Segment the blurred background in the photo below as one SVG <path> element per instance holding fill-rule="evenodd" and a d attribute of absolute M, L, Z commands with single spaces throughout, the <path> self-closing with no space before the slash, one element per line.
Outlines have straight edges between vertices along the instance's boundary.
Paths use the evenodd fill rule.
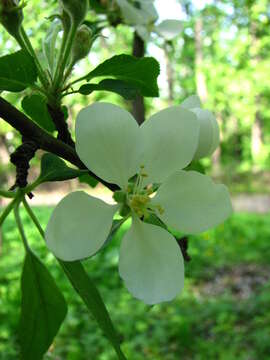
<path fill-rule="evenodd" d="M 146 98 L 145 103 L 147 116 L 173 104 L 180 104 L 187 96 L 197 93 L 200 97 L 204 107 L 212 111 L 219 121 L 222 143 L 211 159 L 202 159 L 200 166 L 217 181 L 225 183 L 229 188 L 232 196 L 235 212 L 229 220 L 215 229 L 199 235 L 189 237 L 189 253 L 191 260 L 186 265 L 186 285 L 183 293 L 174 302 L 148 307 L 131 297 L 119 279 L 117 267 L 119 243 L 127 226 L 116 235 L 110 246 L 92 259 L 85 262 L 85 266 L 99 288 L 116 326 L 124 341 L 123 349 L 130 360 L 150 359 L 155 360 L 198 359 L 247 360 L 270 359 L 270 154 L 270 5 L 268 0 L 195 0 L 155 0 L 160 20 L 177 19 L 182 21 L 182 31 L 175 39 L 168 41 L 153 34 L 146 46 L 146 55 L 155 57 L 161 63 L 161 73 L 159 78 L 160 98 Z M 65 295 L 69 305 L 68 316 L 46 359 L 62 360 L 115 359 L 112 349 L 68 284 L 63 275 L 24 213 L 25 226 L 33 248 L 49 267 Z M 0 360 L 18 359 L 16 330 L 18 324 L 20 297 L 20 271 L 23 259 L 23 249 L 11 215 L 3 228 L 3 237 L 0 241 Z M 111 26 L 103 30 L 102 35 L 95 43 L 89 57 L 76 65 L 75 75 L 80 76 L 113 55 L 132 52 L 134 28 L 121 24 L 116 27 Z M 83 187 L 96 196 L 111 202 L 111 193 L 100 185 L 90 189 L 74 180 L 64 183 L 44 185 L 37 191 L 32 202 L 44 227 L 53 207 L 66 193 L 79 187 Z M 48 17 L 57 11 L 57 1 L 29 0 L 25 9 L 25 27 L 36 50 L 42 53 L 42 41 L 50 24 Z M 20 143 L 20 136 L 0 119 L 0 186 L 7 188 L 14 184 L 14 167 L 9 164 L 9 156 Z M 131 109 L 131 104 L 114 94 L 103 92 L 97 92 L 87 97 L 82 95 L 66 97 L 64 101 L 69 110 L 69 124 L 74 131 L 74 120 L 79 109 L 95 101 L 109 101 Z M 12 38 L 0 27 L 0 57 L 19 49 Z M 21 99 L 18 95 L 5 93 L 4 97 L 21 109 Z M 33 159 L 30 180 L 39 174 L 38 161 Z M 98 18 L 94 12 L 90 12 L 88 18 L 93 21 Z"/>

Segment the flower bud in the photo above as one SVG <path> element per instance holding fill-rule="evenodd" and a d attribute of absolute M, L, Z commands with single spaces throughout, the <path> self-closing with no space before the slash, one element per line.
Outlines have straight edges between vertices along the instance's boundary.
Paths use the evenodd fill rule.
<path fill-rule="evenodd" d="M 22 9 L 23 5 L 19 6 L 17 0 L 0 0 L 0 21 L 5 28 L 12 36 L 16 37 L 18 33 L 22 23 L 23 19 L 23 14 Z"/>
<path fill-rule="evenodd" d="M 90 50 L 94 40 L 92 32 L 86 25 L 82 25 L 78 30 L 73 44 L 72 51 L 72 63 L 75 63 L 80 60 L 86 57 L 88 54 Z"/>
<path fill-rule="evenodd" d="M 82 23 L 86 15 L 88 8 L 88 0 L 60 0 L 61 3 L 64 11 L 68 13 L 73 23 L 74 24 L 78 26 Z"/>

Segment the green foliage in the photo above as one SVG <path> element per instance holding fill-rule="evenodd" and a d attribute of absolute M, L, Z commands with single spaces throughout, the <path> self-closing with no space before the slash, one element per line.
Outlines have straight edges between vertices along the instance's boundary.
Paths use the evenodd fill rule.
<path fill-rule="evenodd" d="M 52 22 L 47 32 L 43 41 L 43 53 L 48 65 L 51 74 L 54 74 L 56 63 L 55 53 L 55 49 L 57 44 L 57 39 L 58 35 L 61 30 L 61 25 L 60 21 L 52 21 Z"/>
<path fill-rule="evenodd" d="M 66 262 L 60 261 L 60 265 L 61 264 L 66 274 L 77 291 L 87 306 L 87 307 L 98 323 L 100 327 L 103 331 L 112 344 L 118 356 L 119 360 L 124 360 L 126 359 L 121 350 L 119 343 L 119 337 L 117 336 L 110 318 L 106 308 L 99 293 L 84 269 L 80 262 Z"/>
<path fill-rule="evenodd" d="M 92 93 L 94 91 L 107 91 L 116 93 L 120 95 L 125 99 L 127 100 L 131 100 L 135 98 L 140 92 L 138 89 L 138 87 L 128 82 L 120 80 L 109 79 L 105 79 L 100 82 L 101 83 L 95 84 L 85 84 L 80 87 L 79 92 L 80 93 L 84 95 L 88 95 Z"/>
<path fill-rule="evenodd" d="M 155 97 L 159 95 L 157 83 L 157 78 L 160 71 L 158 62 L 153 58 L 150 57 L 146 58 L 138 58 L 128 55 L 121 54 L 123 55 L 118 55 L 111 58 L 99 65 L 87 75 L 86 79 L 89 81 L 94 78 L 99 77 L 111 76 L 128 84 L 132 85 L 139 90 L 142 95 L 146 97 Z"/>
<path fill-rule="evenodd" d="M 33 253 L 27 252 L 24 263 L 21 282 L 22 290 L 22 300 L 21 315 L 19 331 L 19 339 L 21 346 L 21 358 L 24 360 L 41 360 L 51 344 L 61 325 L 66 316 L 67 310 L 67 306 L 64 298 L 47 269 Z"/>
<path fill-rule="evenodd" d="M 50 153 L 43 154 L 41 161 L 41 171 L 39 177 L 36 181 L 40 184 L 46 182 L 58 181 L 62 181 L 75 178 L 87 172 L 87 170 L 79 170 L 68 167 L 64 161 L 55 155 Z"/>
<path fill-rule="evenodd" d="M 45 97 L 38 94 L 33 94 L 31 95 L 25 96 L 22 101 L 21 105 L 26 114 L 30 116 L 32 120 L 38 124 L 41 127 L 49 132 L 53 132 L 55 130 L 55 126 L 50 115 L 48 111 L 47 105 L 47 101 Z"/>
<path fill-rule="evenodd" d="M 79 176 L 78 179 L 80 183 L 85 183 L 89 185 L 90 187 L 95 188 L 99 182 L 99 181 L 88 174 L 83 174 Z"/>
<path fill-rule="evenodd" d="M 36 67 L 34 61 L 25 51 L 21 50 L 12 54 L 4 56 L 0 58 L 0 91 L 6 90 L 12 92 L 19 92 L 30 86 L 34 84 L 37 79 L 37 72 Z"/>

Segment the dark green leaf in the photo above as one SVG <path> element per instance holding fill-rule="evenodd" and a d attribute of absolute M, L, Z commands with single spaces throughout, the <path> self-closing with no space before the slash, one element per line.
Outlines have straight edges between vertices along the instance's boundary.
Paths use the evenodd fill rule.
<path fill-rule="evenodd" d="M 89 81 L 94 78 L 102 76 L 102 77 L 111 76 L 119 80 L 123 81 L 131 86 L 132 85 L 139 91 L 141 95 L 151 97 L 157 97 L 159 94 L 157 82 L 157 78 L 160 72 L 159 63 L 155 59 L 151 57 L 137 58 L 133 56 L 129 55 L 121 54 L 113 57 L 107 60 L 98 66 L 92 71 L 88 74 L 87 79 Z"/>
<path fill-rule="evenodd" d="M 73 286 L 80 296 L 104 333 L 114 348 L 117 355 L 120 360 L 127 360 L 121 350 L 118 336 L 115 330 L 111 320 L 109 314 L 101 297 L 97 289 L 92 281 L 85 271 L 82 265 L 79 261 L 73 262 L 65 262 L 59 260 L 66 274 Z"/>
<path fill-rule="evenodd" d="M 131 100 L 135 98 L 139 93 L 137 86 L 136 86 L 125 81 L 112 79 L 106 79 L 99 82 L 101 83 L 95 84 L 86 84 L 81 86 L 79 90 L 79 93 L 86 95 L 90 94 L 94 91 L 107 91 L 116 93 L 120 95 L 125 99 L 127 100 Z"/>
<path fill-rule="evenodd" d="M 101 13 L 106 13 L 106 7 L 102 6 L 101 1 L 99 0 L 90 0 L 90 9 L 94 9 L 96 11 L 94 12 Z"/>
<path fill-rule="evenodd" d="M 0 91 L 6 90 L 12 92 L 19 92 L 31 85 L 34 84 L 37 78 L 37 72 L 36 67 L 34 61 L 32 57 L 22 50 L 21 50 L 10 55 L 7 55 L 0 58 Z"/>
<path fill-rule="evenodd" d="M 67 311 L 67 306 L 64 298 L 47 269 L 36 256 L 28 252 L 25 259 L 24 264 L 21 282 L 22 292 L 22 305 L 19 332 L 19 336 L 21 347 L 21 358 L 24 360 L 41 360 L 47 351 L 65 318 Z"/>
<path fill-rule="evenodd" d="M 23 98 L 21 105 L 26 114 L 30 116 L 33 121 L 34 121 L 40 126 L 44 129 L 50 132 L 52 132 L 55 130 L 55 126 L 50 115 L 48 111 L 47 106 L 46 98 L 38 94 L 32 94 L 34 95 L 30 95 Z"/>
<path fill-rule="evenodd" d="M 89 185 L 90 187 L 95 188 L 99 182 L 99 181 L 90 175 L 86 173 L 87 174 L 83 174 L 78 177 L 80 183 L 85 183 Z"/>
<path fill-rule="evenodd" d="M 87 170 L 79 170 L 68 167 L 64 161 L 55 155 L 50 153 L 43 154 L 41 161 L 41 171 L 40 175 L 38 179 L 39 183 L 49 182 L 54 181 L 62 181 L 72 179 L 77 177 L 87 172 Z"/>
<path fill-rule="evenodd" d="M 154 214 L 150 214 L 149 217 L 145 218 L 144 221 L 144 222 L 154 225 L 164 228 L 166 230 L 167 230 L 167 226 L 155 215 Z"/>

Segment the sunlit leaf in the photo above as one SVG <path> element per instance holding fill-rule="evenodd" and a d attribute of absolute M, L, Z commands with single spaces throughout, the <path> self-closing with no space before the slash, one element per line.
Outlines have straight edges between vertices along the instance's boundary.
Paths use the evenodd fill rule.
<path fill-rule="evenodd" d="M 12 54 L 4 56 L 0 58 L 0 91 L 6 90 L 12 92 L 19 92 L 30 86 L 36 82 L 37 78 L 37 72 L 36 67 L 34 61 L 32 57 L 22 50 L 21 50 Z"/>

